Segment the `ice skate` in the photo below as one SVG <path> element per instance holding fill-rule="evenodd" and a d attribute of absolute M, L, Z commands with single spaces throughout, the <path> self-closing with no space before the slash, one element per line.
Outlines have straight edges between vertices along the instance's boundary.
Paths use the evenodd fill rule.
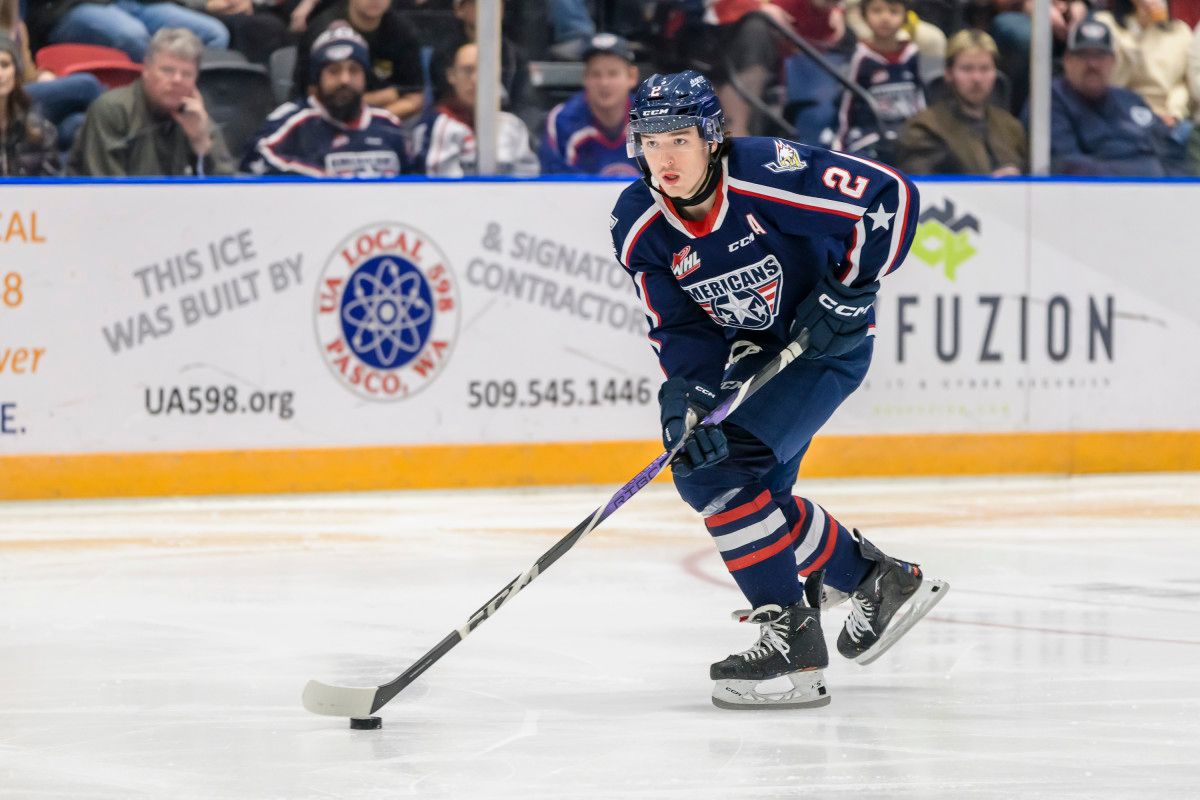
<path fill-rule="evenodd" d="M 733 612 L 736 620 L 760 624 L 760 638 L 756 645 L 743 652 L 732 655 L 710 666 L 710 676 L 715 682 L 712 697 L 715 706 L 726 709 L 813 708 L 827 705 L 831 699 L 825 686 L 822 669 L 828 665 L 828 651 L 821 631 L 819 602 L 820 576 L 805 587 L 811 606 L 801 602 L 786 608 L 771 604 L 748 611 Z M 764 682 L 785 676 L 792 684 L 792 688 L 779 692 L 760 692 L 757 687 Z"/>
<path fill-rule="evenodd" d="M 919 566 L 886 556 L 855 530 L 853 534 L 863 556 L 874 563 L 869 573 L 850 596 L 851 609 L 837 642 L 837 649 L 845 657 L 863 665 L 871 663 L 882 655 L 935 606 L 949 590 L 948 582 L 926 577 Z"/>

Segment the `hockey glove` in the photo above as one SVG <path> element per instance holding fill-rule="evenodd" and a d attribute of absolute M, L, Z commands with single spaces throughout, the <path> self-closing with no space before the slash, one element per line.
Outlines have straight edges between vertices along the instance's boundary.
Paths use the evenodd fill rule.
<path fill-rule="evenodd" d="M 875 300 L 879 285 L 878 280 L 857 288 L 843 285 L 830 274 L 825 274 L 807 297 L 798 304 L 790 330 L 795 339 L 804 328 L 809 331 L 808 345 L 800 357 L 811 359 L 840 356 L 860 345 L 868 333 L 868 313 Z"/>
<path fill-rule="evenodd" d="M 695 470 L 716 464 L 726 458 L 729 454 L 726 437 L 719 425 L 695 427 L 716 405 L 716 394 L 703 384 L 691 383 L 677 377 L 666 381 L 659 390 L 660 416 L 664 449 L 670 450 L 691 431 L 692 435 L 671 463 L 675 474 L 685 478 Z"/>

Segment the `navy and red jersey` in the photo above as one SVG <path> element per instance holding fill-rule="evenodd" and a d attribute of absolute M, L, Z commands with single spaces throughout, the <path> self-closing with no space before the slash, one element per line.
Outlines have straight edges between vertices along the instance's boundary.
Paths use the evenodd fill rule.
<path fill-rule="evenodd" d="M 919 54 L 917 46 L 909 41 L 899 50 L 890 54 L 881 53 L 864 42 L 858 42 L 847 73 L 849 80 L 861 86 L 876 102 L 879 122 L 884 130 L 898 131 L 907 120 L 926 107 L 925 91 L 919 70 Z M 877 134 L 875 119 L 863 101 L 847 91 L 843 93 L 838 119 L 837 147 L 853 150 L 869 145 Z"/>
<path fill-rule="evenodd" d="M 253 145 L 243 161 L 242 170 L 255 174 L 288 174 L 315 177 L 390 177 L 412 171 L 406 136 L 399 120 L 389 112 L 364 105 L 360 115 L 348 125 L 333 118 L 315 97 L 310 97 L 303 103 L 286 103 L 271 114 L 257 134 Z"/>
<path fill-rule="evenodd" d="M 863 286 L 897 269 L 912 246 L 920 201 L 915 186 L 897 170 L 870 160 L 769 137 L 734 138 L 723 162 L 716 202 L 704 221 L 683 220 L 669 200 L 640 181 L 624 189 L 609 220 L 616 257 L 632 278 L 650 324 L 649 338 L 666 375 L 718 385 L 734 340 L 742 340 L 775 353 L 787 343 L 796 305 L 812 290 L 823 273 L 832 273 L 845 285 Z"/>
<path fill-rule="evenodd" d="M 626 151 L 626 123 L 615 131 L 605 131 L 594 117 L 582 91 L 552 109 L 548 116 L 539 151 L 542 174 L 565 173 L 577 173 L 614 176 L 635 176 L 641 173 L 635 160 L 628 157 Z"/>

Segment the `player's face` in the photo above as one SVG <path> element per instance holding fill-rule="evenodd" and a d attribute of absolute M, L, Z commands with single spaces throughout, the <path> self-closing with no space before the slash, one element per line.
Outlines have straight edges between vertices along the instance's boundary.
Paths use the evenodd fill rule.
<path fill-rule="evenodd" d="M 864 21 L 876 37 L 883 39 L 893 39 L 897 34 L 905 21 L 905 10 L 903 5 L 885 0 L 870 0 L 863 12 Z"/>
<path fill-rule="evenodd" d="M 10 54 L 6 52 L 0 52 L 0 98 L 7 98 L 12 92 L 15 86 L 16 74 L 15 64 Z"/>
<path fill-rule="evenodd" d="M 180 58 L 165 52 L 159 52 L 146 63 L 142 78 L 145 93 L 150 103 L 164 111 L 173 112 L 180 107 L 184 98 L 196 95 L 196 82 L 198 75 L 198 66 L 190 60 Z"/>
<path fill-rule="evenodd" d="M 996 72 L 994 60 L 991 54 L 985 50 L 976 48 L 959 53 L 951 66 L 947 67 L 945 74 L 946 82 L 965 106 L 972 108 L 984 108 L 993 90 L 996 79 Z"/>
<path fill-rule="evenodd" d="M 1106 94 L 1115 62 L 1114 54 L 1101 50 L 1084 50 L 1067 53 L 1063 59 L 1063 68 L 1067 83 L 1080 94 L 1087 98 L 1098 99 Z"/>
<path fill-rule="evenodd" d="M 641 139 L 643 153 L 652 175 L 663 192 L 669 196 L 684 198 L 691 196 L 699 190 L 706 175 L 710 148 L 695 127 L 657 134 L 642 134 Z"/>
<path fill-rule="evenodd" d="M 595 110 L 610 110 L 625 107 L 630 94 L 637 82 L 637 69 L 617 55 L 594 55 L 586 64 L 583 79 L 585 95 L 589 106 Z"/>

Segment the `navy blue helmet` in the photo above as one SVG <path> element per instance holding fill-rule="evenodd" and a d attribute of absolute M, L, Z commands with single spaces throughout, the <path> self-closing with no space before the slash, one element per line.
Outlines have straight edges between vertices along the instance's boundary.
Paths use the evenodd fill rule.
<path fill-rule="evenodd" d="M 654 74 L 640 84 L 633 98 L 628 129 L 627 150 L 629 157 L 642 156 L 641 133 L 664 133 L 696 126 L 704 140 L 718 144 L 724 140 L 725 117 L 711 82 L 695 69 L 672 74 Z"/>

